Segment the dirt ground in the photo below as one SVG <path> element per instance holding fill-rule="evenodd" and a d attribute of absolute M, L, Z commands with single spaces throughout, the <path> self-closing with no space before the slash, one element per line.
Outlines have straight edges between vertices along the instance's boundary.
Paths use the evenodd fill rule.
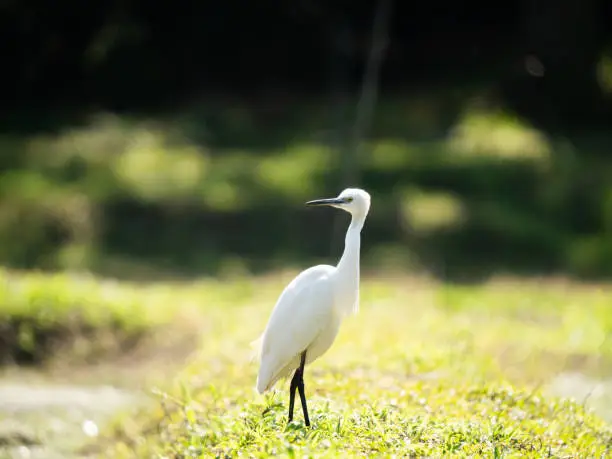
<path fill-rule="evenodd" d="M 0 371 L 0 458 L 43 459 L 72 459 L 82 457 L 77 451 L 87 444 L 94 442 L 103 426 L 119 414 L 128 413 L 154 402 L 149 389 L 165 383 L 184 366 L 195 346 L 193 339 L 149 350 L 144 349 L 113 361 L 94 365 L 57 364 L 44 369 L 5 368 Z"/>

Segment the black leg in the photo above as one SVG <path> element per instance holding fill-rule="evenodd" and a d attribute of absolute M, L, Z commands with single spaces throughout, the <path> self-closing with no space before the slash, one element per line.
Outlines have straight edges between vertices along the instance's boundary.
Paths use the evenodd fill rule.
<path fill-rule="evenodd" d="M 299 376 L 300 369 L 298 368 L 295 372 L 292 378 L 290 385 L 290 400 L 289 407 L 288 424 L 293 420 L 293 416 L 295 396 L 296 390 L 298 387 L 298 383 L 300 379 L 300 374 Z"/>
<path fill-rule="evenodd" d="M 305 393 L 304 382 L 303 375 L 304 377 L 304 369 L 306 356 L 306 352 L 303 352 L 301 356 L 301 361 L 299 369 L 298 368 L 299 374 L 299 380 L 297 383 L 297 389 L 298 387 L 300 397 L 306 426 L 310 426 L 310 421 L 309 419 L 307 406 Z"/>

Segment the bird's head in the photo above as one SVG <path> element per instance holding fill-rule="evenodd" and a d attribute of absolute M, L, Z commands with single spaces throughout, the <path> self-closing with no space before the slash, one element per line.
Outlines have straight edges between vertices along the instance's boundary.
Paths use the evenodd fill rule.
<path fill-rule="evenodd" d="M 307 202 L 306 206 L 330 206 L 342 209 L 348 212 L 355 217 L 365 218 L 368 213 L 370 206 L 370 195 L 364 190 L 356 188 L 348 188 L 344 190 L 335 198 L 319 199 Z"/>

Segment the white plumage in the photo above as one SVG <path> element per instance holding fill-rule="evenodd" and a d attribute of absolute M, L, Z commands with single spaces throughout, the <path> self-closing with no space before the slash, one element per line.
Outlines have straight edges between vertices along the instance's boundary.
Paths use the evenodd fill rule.
<path fill-rule="evenodd" d="M 256 386 L 259 393 L 263 393 L 271 389 L 279 379 L 287 377 L 300 368 L 301 356 L 305 352 L 305 364 L 313 362 L 327 351 L 334 341 L 342 321 L 347 315 L 358 312 L 359 300 L 359 268 L 360 234 L 370 206 L 370 195 L 361 189 L 346 189 L 336 198 L 311 201 L 306 205 L 327 205 L 343 209 L 352 214 L 352 219 L 346 235 L 344 252 L 337 267 L 326 265 L 319 265 L 304 270 L 292 280 L 282 292 L 272 312 L 264 332 L 258 341 L 261 362 Z M 303 403 L 306 419 L 305 399 Z"/>
<path fill-rule="evenodd" d="M 325 265 L 320 265 L 308 269 L 299 274 L 286 288 L 281 295 L 273 311 L 263 337 L 261 353 L 262 359 L 257 382 L 257 391 L 262 393 L 272 388 L 280 378 L 288 377 L 299 365 L 301 351 L 308 350 L 305 363 L 311 363 L 324 353 L 332 343 L 338 331 L 340 320 L 330 306 L 333 302 L 333 293 L 330 280 L 335 268 Z"/>

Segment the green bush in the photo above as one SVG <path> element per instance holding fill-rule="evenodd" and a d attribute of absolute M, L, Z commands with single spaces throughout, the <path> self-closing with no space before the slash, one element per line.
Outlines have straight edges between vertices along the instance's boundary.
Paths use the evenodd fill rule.
<path fill-rule="evenodd" d="M 0 363 L 41 364 L 55 358 L 87 360 L 119 355 L 134 348 L 145 338 L 156 332 L 159 327 L 171 323 L 174 311 L 169 304 L 161 306 L 148 300 L 145 292 L 130 286 L 111 281 L 101 281 L 86 275 L 69 274 L 17 273 L 1 270 L 0 275 L 0 319 L 2 334 L 0 341 Z"/>
<path fill-rule="evenodd" d="M 159 272 L 178 271 L 184 274 L 218 273 L 227 258 L 242 257 L 245 270 L 277 268 L 288 263 L 307 263 L 328 255 L 330 243 L 309 242 L 314 222 L 321 223 L 319 240 L 330 236 L 333 217 L 304 210 L 301 203 L 310 198 L 339 192 L 342 164 L 323 108 L 310 103 L 273 127 L 259 126 L 254 118 L 244 125 L 244 109 L 213 111 L 198 107 L 172 119 L 138 120 L 103 115 L 82 126 L 36 137 L 0 139 L 7 161 L 0 173 L 0 263 L 19 268 L 88 269 L 104 274 L 121 264 Z M 367 230 L 367 247 L 362 258 L 365 264 L 380 266 L 379 246 L 402 245 L 410 264 L 432 269 L 431 263 L 447 264 L 446 275 L 461 274 L 466 266 L 485 275 L 495 270 L 576 272 L 585 275 L 607 275 L 612 258 L 605 242 L 611 224 L 610 197 L 612 164 L 604 157 L 598 157 L 558 139 L 549 138 L 500 110 L 486 110 L 468 105 L 450 130 L 442 129 L 444 116 L 437 105 L 426 97 L 416 102 L 382 100 L 372 135 L 365 143 L 363 151 L 356 157 L 364 186 L 371 192 L 374 202 Z M 426 131 L 418 109 L 428 113 Z"/>

